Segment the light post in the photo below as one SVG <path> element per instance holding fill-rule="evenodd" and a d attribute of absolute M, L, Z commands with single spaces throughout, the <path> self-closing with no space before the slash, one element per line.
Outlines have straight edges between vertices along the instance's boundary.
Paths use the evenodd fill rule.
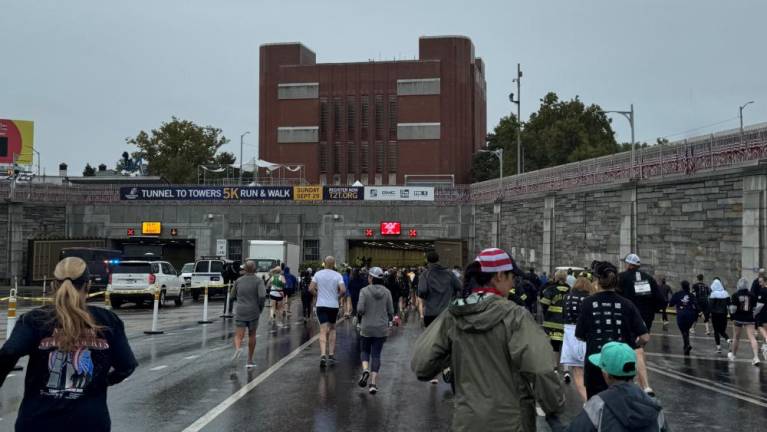
<path fill-rule="evenodd" d="M 740 132 L 740 136 L 741 146 L 743 145 L 743 110 L 749 105 L 754 103 L 754 101 L 750 101 L 740 106 L 739 107 Z"/>
<path fill-rule="evenodd" d="M 520 101 L 521 93 L 521 79 L 523 75 L 521 70 L 521 66 L 518 62 L 517 77 L 512 81 L 517 83 L 516 101 L 514 97 L 514 93 L 510 93 L 509 97 L 509 101 L 517 105 L 517 120 L 518 124 L 517 129 L 517 150 L 516 148 L 517 156 L 517 173 L 518 175 L 522 173 L 522 159 L 521 136 L 521 105 Z"/>
<path fill-rule="evenodd" d="M 241 187 L 242 184 L 242 180 L 243 159 L 243 148 L 244 136 L 250 134 L 250 131 L 247 131 L 240 135 L 240 154 L 239 175 L 239 179 L 238 183 Z"/>
<path fill-rule="evenodd" d="M 482 149 L 478 150 L 483 153 L 491 153 L 498 157 L 500 166 L 499 169 L 499 197 L 502 198 L 503 196 L 503 148 L 492 150 Z"/>
<path fill-rule="evenodd" d="M 617 110 L 605 111 L 600 111 L 605 114 L 611 113 L 615 113 L 620 114 L 627 118 L 629 122 L 631 130 L 631 177 L 633 177 L 633 171 L 635 163 L 635 116 L 633 104 L 630 104 L 630 111 L 621 111 Z"/>

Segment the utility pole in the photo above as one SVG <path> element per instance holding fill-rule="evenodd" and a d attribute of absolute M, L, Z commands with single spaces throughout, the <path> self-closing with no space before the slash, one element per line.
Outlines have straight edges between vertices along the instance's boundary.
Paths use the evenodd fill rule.
<path fill-rule="evenodd" d="M 521 117 L 521 79 L 523 75 L 521 70 L 521 66 L 518 62 L 517 75 L 513 82 L 516 82 L 517 86 L 516 101 L 512 92 L 509 96 L 509 101 L 517 105 L 517 115 L 516 115 L 518 123 L 517 132 L 517 147 L 516 151 L 517 157 L 517 174 L 522 174 L 522 158 L 521 135 L 521 124 L 522 126 Z"/>
<path fill-rule="evenodd" d="M 244 136 L 250 134 L 250 131 L 247 131 L 240 135 L 240 153 L 239 174 L 239 178 L 238 185 L 242 186 L 242 180 L 243 174 L 242 176 L 243 162 L 243 148 Z"/>

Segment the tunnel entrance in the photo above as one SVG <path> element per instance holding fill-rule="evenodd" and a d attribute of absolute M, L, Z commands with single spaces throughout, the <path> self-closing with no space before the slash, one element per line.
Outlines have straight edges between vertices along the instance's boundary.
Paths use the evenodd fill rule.
<path fill-rule="evenodd" d="M 412 240 L 369 239 L 365 240 L 348 240 L 348 264 L 355 267 L 367 266 L 390 267 L 416 267 L 426 265 L 426 254 L 431 251 L 436 251 L 440 256 L 440 261 L 445 267 L 462 266 L 464 251 L 463 242 L 459 240 Z"/>

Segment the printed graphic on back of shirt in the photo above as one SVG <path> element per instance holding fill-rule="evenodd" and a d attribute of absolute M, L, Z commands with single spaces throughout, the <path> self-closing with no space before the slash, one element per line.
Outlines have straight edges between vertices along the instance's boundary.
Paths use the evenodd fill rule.
<path fill-rule="evenodd" d="M 622 310 L 622 306 L 620 302 L 602 302 L 594 301 L 592 304 L 592 313 L 595 319 L 594 323 L 596 336 L 595 341 L 598 344 L 597 349 L 601 349 L 602 345 L 610 341 L 623 341 L 622 328 L 623 317 Z"/>
<path fill-rule="evenodd" d="M 49 377 L 45 388 L 41 390 L 41 395 L 58 398 L 77 399 L 81 397 L 86 389 L 93 380 L 94 372 L 93 351 L 101 351 L 109 349 L 109 345 L 106 340 L 98 337 L 92 330 L 90 336 L 77 340 L 75 351 L 65 352 L 59 351 L 56 336 L 58 330 L 54 330 L 54 334 L 50 337 L 45 338 L 40 342 L 39 349 L 45 351 L 49 351 L 48 360 Z"/>

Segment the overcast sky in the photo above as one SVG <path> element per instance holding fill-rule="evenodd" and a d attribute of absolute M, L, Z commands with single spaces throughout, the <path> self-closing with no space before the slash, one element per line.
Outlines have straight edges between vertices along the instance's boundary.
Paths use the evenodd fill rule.
<path fill-rule="evenodd" d="M 258 109 L 258 48 L 262 43 L 300 41 L 317 53 L 318 63 L 417 57 L 419 35 L 469 35 L 486 64 L 489 132 L 512 107 L 508 99 L 517 62 L 523 64 L 522 116 L 526 119 L 547 91 L 555 91 L 564 99 L 578 95 L 587 103 L 597 103 L 606 109 L 625 109 L 635 103 L 637 140 L 652 142 L 660 135 L 675 139 L 738 126 L 738 105 L 753 99 L 757 102 L 745 109 L 745 124 L 767 121 L 766 0 L 663 0 L 455 1 L 439 0 L 377 1 L 133 0 L 126 2 L 71 0 L 2 0 L 0 7 L 0 118 L 35 120 L 36 145 L 48 174 L 56 172 L 59 161 L 69 163 L 71 172 L 81 172 L 85 162 L 114 164 L 124 150 L 136 150 L 125 145 L 125 138 L 160 125 L 172 115 L 221 128 L 232 142 L 225 149 L 239 154 L 239 134 L 249 129 L 245 160 L 257 153 Z M 629 127 L 623 118 L 614 118 L 618 141 L 629 141 Z"/>

